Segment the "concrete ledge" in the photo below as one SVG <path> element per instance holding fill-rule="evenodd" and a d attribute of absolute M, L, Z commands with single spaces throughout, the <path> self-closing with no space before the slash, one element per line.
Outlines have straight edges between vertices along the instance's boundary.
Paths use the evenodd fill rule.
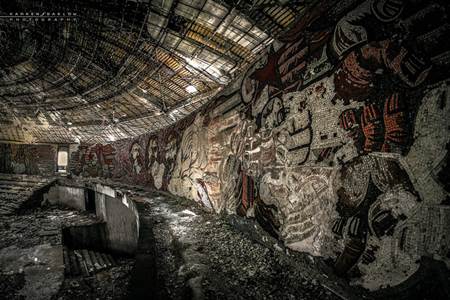
<path fill-rule="evenodd" d="M 127 196 L 127 192 L 97 182 L 93 183 L 92 182 L 62 180 L 60 179 L 56 185 L 50 189 L 46 196 L 50 203 L 63 205 L 83 211 L 89 210 L 89 201 L 95 201 L 94 211 L 98 218 L 105 222 L 105 238 L 107 247 L 110 251 L 132 255 L 136 253 L 138 245 L 139 231 L 140 224 L 138 211 L 134 202 Z M 88 199 L 88 190 L 93 191 L 95 199 Z"/>

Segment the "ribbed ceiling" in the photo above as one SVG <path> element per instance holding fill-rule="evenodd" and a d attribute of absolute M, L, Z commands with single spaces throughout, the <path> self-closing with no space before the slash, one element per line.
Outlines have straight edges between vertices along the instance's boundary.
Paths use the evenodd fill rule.
<path fill-rule="evenodd" d="M 94 0 L 9 0 L 0 2 L 0 140 L 23 142 L 51 142 L 60 143 L 86 141 L 102 142 L 124 138 L 159 129 L 171 124 L 198 109 L 255 60 L 259 52 L 273 41 L 275 37 L 291 25 L 306 7 L 305 1 L 261 1 L 163 0 L 158 1 Z"/>

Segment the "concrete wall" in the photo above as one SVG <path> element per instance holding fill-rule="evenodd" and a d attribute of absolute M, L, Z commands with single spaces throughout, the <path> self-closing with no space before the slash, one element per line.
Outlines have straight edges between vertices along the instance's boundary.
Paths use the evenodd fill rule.
<path fill-rule="evenodd" d="M 136 207 L 133 201 L 127 198 L 126 194 L 124 194 L 108 186 L 96 184 L 94 188 L 96 195 L 96 214 L 106 222 L 106 236 L 109 248 L 114 251 L 131 254 L 136 253 L 139 233 L 139 215 Z"/>
<path fill-rule="evenodd" d="M 114 251 L 132 254 L 137 250 L 138 234 L 138 226 L 136 214 L 129 208 L 134 206 L 134 204 L 124 199 L 113 198 L 106 195 L 105 207 L 106 223 L 106 234 L 109 246 L 110 249 Z"/>
<path fill-rule="evenodd" d="M 169 191 L 197 202 L 209 209 L 256 219 L 270 233 L 292 249 L 331 259 L 338 274 L 345 277 L 354 269 L 361 275 L 351 280 L 370 289 L 400 285 L 418 271 L 420 257 L 425 256 L 450 264 L 448 255 L 450 240 L 449 130 L 450 126 L 449 47 L 447 42 L 449 8 L 440 1 L 348 1 L 329 6 L 332 2 L 321 1 L 289 31 L 275 41 L 241 78 L 232 83 L 204 110 L 162 131 L 104 145 L 81 145 L 77 173 L 84 176 L 100 176 Z"/>
<path fill-rule="evenodd" d="M 78 237 L 83 245 L 88 245 L 87 237 L 91 234 L 96 234 L 96 232 L 102 232 L 102 236 L 98 236 L 98 239 L 104 242 L 99 243 L 112 251 L 130 254 L 134 254 L 137 248 L 138 237 L 139 233 L 139 216 L 134 202 L 127 198 L 127 196 L 111 187 L 99 184 L 86 186 L 82 184 L 78 186 L 68 186 L 64 185 L 57 185 L 50 188 L 44 199 L 53 204 L 59 204 L 81 210 L 85 210 L 85 191 L 89 188 L 95 192 L 95 207 L 97 217 L 105 222 L 104 226 L 97 228 L 73 230 L 72 234 L 75 238 L 79 232 L 83 235 Z"/>
<path fill-rule="evenodd" d="M 46 200 L 52 204 L 59 204 L 77 209 L 78 210 L 85 210 L 85 188 L 65 186 L 56 185 L 51 187 L 48 193 L 44 196 L 44 200 Z"/>

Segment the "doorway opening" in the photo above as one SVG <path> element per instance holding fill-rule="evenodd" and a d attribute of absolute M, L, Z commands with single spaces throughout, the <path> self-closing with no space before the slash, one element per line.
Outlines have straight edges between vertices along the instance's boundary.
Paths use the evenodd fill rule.
<path fill-rule="evenodd" d="M 96 214 L 95 199 L 95 191 L 91 189 L 86 189 L 85 192 L 85 207 L 86 211 Z"/>
<path fill-rule="evenodd" d="M 68 171 L 68 156 L 69 156 L 68 152 L 68 147 L 66 146 L 61 146 L 58 148 L 57 163 L 57 172 L 60 173 L 67 173 Z"/>

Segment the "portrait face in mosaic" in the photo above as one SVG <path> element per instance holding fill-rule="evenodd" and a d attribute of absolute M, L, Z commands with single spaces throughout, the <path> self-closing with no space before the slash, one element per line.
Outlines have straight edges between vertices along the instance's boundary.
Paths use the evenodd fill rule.
<path fill-rule="evenodd" d="M 136 141 L 132 146 L 130 152 L 130 159 L 132 164 L 133 172 L 133 173 L 138 174 L 140 174 L 142 170 L 141 148 L 141 147 Z"/>
<path fill-rule="evenodd" d="M 176 138 L 172 138 L 167 142 L 165 150 L 166 166 L 169 174 L 173 172 L 175 166 L 177 151 L 177 143 Z"/>
<path fill-rule="evenodd" d="M 150 169 L 156 160 L 157 158 L 158 152 L 158 148 L 157 139 L 155 138 L 150 138 L 148 142 L 147 149 L 147 167 Z"/>

